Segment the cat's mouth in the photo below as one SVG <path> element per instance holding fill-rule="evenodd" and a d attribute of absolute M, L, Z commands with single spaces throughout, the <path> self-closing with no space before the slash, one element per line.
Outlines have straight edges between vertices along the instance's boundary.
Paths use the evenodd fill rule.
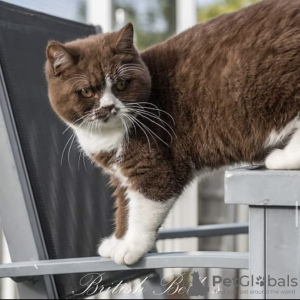
<path fill-rule="evenodd" d="M 119 109 L 116 107 L 108 107 L 106 108 L 102 108 L 94 110 L 88 117 L 87 119 L 91 122 L 96 121 L 100 121 L 104 123 L 106 123 L 113 117 L 117 116 L 119 112 Z"/>

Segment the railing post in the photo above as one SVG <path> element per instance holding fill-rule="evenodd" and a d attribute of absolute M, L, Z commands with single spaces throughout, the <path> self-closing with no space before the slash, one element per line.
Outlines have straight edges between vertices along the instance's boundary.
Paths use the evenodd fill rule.
<path fill-rule="evenodd" d="M 249 234 L 250 250 L 250 265 L 249 294 L 251 299 L 300 299 L 300 243 L 299 210 L 298 201 L 300 198 L 300 171 L 270 171 L 254 168 L 227 171 L 225 177 L 225 198 L 226 203 L 235 204 L 245 204 L 250 206 Z"/>
<path fill-rule="evenodd" d="M 266 273 L 265 264 L 265 250 L 266 246 L 265 231 L 265 208 L 251 206 L 249 210 L 249 225 L 252 224 L 249 227 L 249 271 L 250 269 L 249 276 L 249 291 L 251 299 L 265 299 L 266 293 L 265 285 L 261 285 L 262 279 L 257 281 L 257 278 L 264 278 Z"/>

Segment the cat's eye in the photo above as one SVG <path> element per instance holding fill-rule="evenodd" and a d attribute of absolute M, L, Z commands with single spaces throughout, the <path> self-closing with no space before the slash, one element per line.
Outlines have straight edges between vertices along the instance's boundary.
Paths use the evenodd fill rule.
<path fill-rule="evenodd" d="M 121 80 L 117 81 L 117 82 L 115 86 L 118 91 L 124 91 L 127 87 L 127 82 L 122 80 Z"/>
<path fill-rule="evenodd" d="M 94 94 L 93 90 L 90 88 L 83 88 L 85 89 L 81 89 L 79 92 L 79 94 L 85 98 L 91 98 Z"/>

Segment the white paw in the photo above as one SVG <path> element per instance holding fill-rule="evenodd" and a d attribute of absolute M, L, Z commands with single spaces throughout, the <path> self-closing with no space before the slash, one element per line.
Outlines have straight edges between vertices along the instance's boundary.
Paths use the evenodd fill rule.
<path fill-rule="evenodd" d="M 118 246 L 114 248 L 111 258 L 118 264 L 121 265 L 132 265 L 136 263 L 150 250 L 148 246 L 142 243 L 136 242 L 130 242 L 126 240 L 122 240 L 118 245 Z"/>
<path fill-rule="evenodd" d="M 267 168 L 273 170 L 299 170 L 300 168 L 300 161 L 299 152 L 289 152 L 285 150 L 282 150 L 278 149 L 274 151 L 267 157 L 267 158 L 265 162 Z"/>
<path fill-rule="evenodd" d="M 113 235 L 103 240 L 99 248 L 98 249 L 98 253 L 101 257 L 110 258 L 111 258 L 112 253 L 115 248 L 116 247 L 117 247 L 121 240 L 118 239 Z"/>
<path fill-rule="evenodd" d="M 267 158 L 265 162 L 266 168 L 270 169 L 271 170 L 275 170 L 286 169 L 284 168 L 285 158 L 285 154 L 284 150 L 276 149 L 278 150 L 274 150 Z"/>

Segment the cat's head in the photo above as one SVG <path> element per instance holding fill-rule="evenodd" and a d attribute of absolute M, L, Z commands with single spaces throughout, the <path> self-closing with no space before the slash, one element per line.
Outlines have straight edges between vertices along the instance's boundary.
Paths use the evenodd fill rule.
<path fill-rule="evenodd" d="M 124 123 L 130 124 L 130 115 L 136 111 L 143 102 L 148 102 L 151 86 L 151 79 L 148 71 L 133 43 L 133 27 L 130 23 L 117 32 L 95 35 L 63 44 L 55 41 L 49 42 L 46 52 L 47 60 L 45 69 L 48 82 L 48 89 L 51 105 L 60 118 L 74 127 L 86 128 L 90 130 L 100 130 L 104 128 L 122 127 Z"/>

